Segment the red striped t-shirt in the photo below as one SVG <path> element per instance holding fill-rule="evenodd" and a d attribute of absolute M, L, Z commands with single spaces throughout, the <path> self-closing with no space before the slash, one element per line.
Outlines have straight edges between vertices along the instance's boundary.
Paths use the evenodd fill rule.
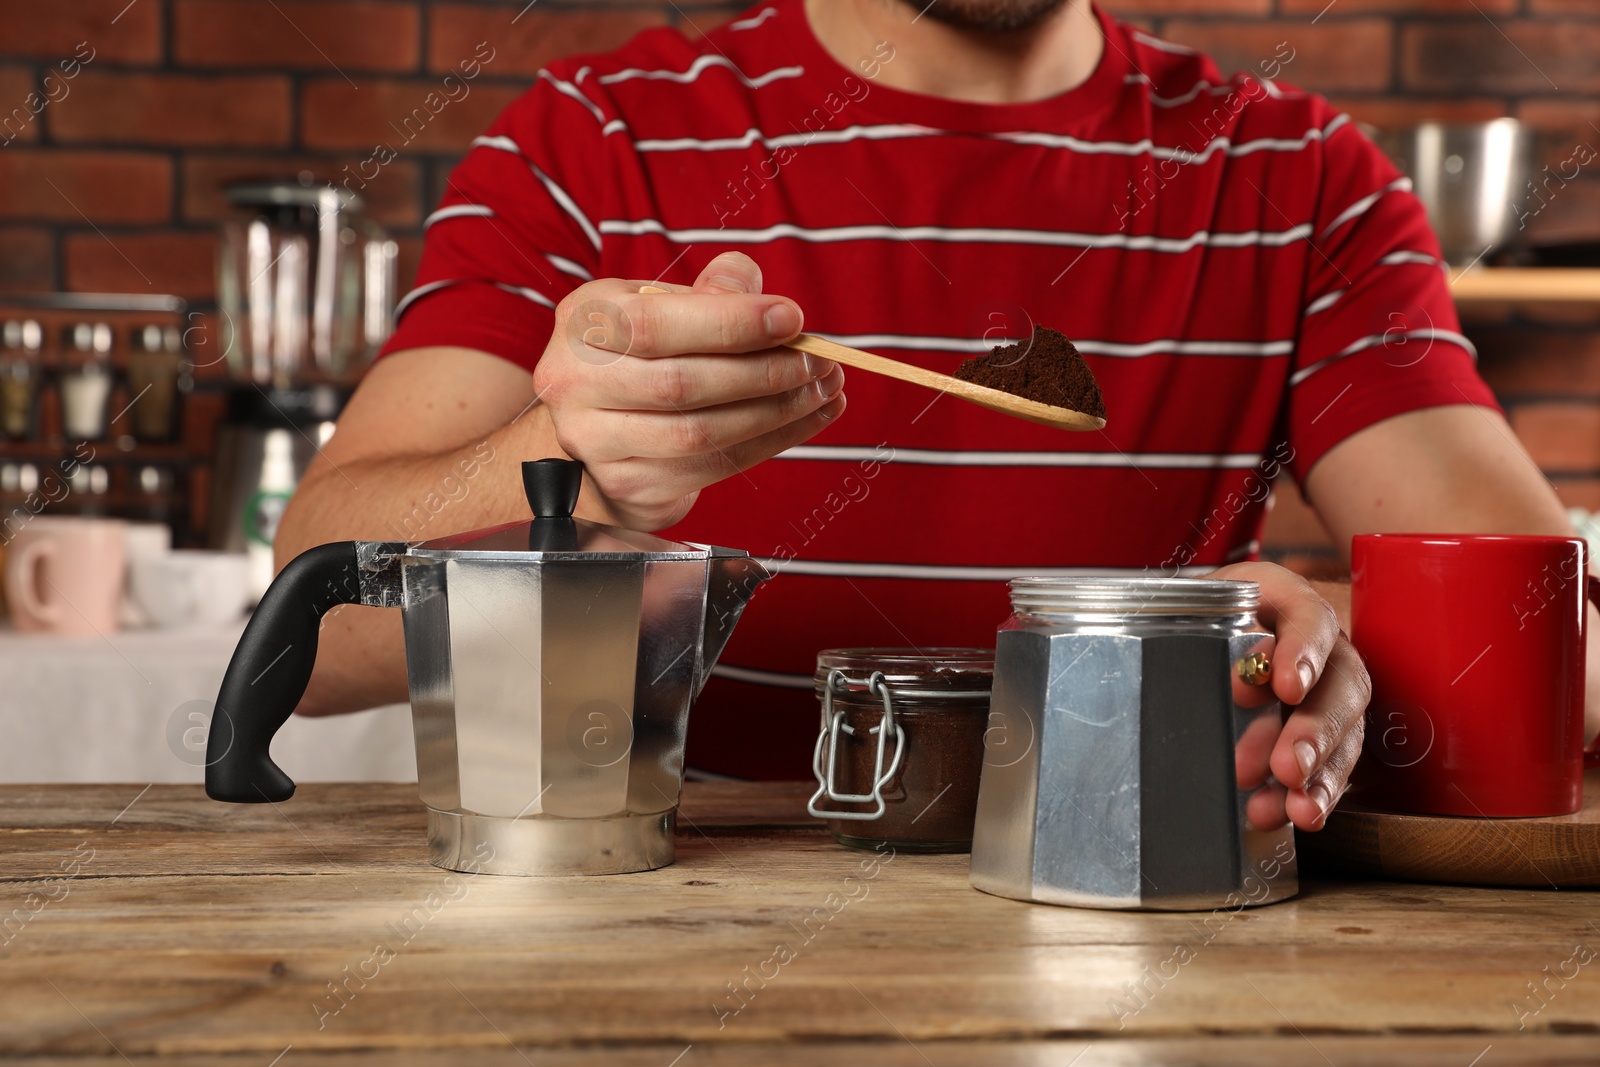
<path fill-rule="evenodd" d="M 1072 337 L 1099 377 L 1109 414 L 1104 431 L 1072 434 L 1012 419 L 894 380 L 847 370 L 847 414 L 810 442 L 702 492 L 690 516 L 666 535 L 748 549 L 778 574 L 756 597 L 691 718 L 690 764 L 737 776 L 806 776 L 818 717 L 810 681 L 817 651 L 836 646 L 989 645 L 1008 611 L 1005 578 L 1083 572 L 1191 574 L 1256 555 L 1270 478 L 1283 468 L 1300 480 L 1329 448 L 1370 424 L 1419 407 L 1493 403 L 1460 332 L 1434 237 L 1408 183 L 1350 121 L 1320 98 L 1250 74 L 1223 79 L 1208 58 L 1100 15 L 1105 54 L 1086 83 L 1050 99 L 1008 106 L 955 101 L 891 89 L 875 79 L 895 58 L 892 42 L 860 57 L 834 58 L 811 33 L 801 0 L 773 0 L 694 42 L 669 28 L 644 32 L 616 52 L 553 62 L 469 149 L 429 225 L 419 276 L 386 352 L 440 344 L 482 350 L 532 368 L 549 339 L 559 298 L 591 277 L 658 278 L 688 284 L 716 253 L 742 249 L 762 266 L 766 290 L 798 300 L 809 332 L 942 371 L 1042 322 Z M 1293 54 L 1281 48 L 1275 65 L 1292 78 Z"/>

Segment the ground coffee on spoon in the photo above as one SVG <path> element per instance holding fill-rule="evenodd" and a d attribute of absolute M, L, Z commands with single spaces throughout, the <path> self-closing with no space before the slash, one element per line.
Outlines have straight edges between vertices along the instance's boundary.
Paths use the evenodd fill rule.
<path fill-rule="evenodd" d="M 955 372 L 957 378 L 1053 406 L 1067 408 L 1100 418 L 1105 417 L 1105 406 L 1098 384 L 1082 356 L 1071 342 L 1060 332 L 1043 326 L 1036 326 L 1030 339 L 1019 343 L 997 347 L 989 354 L 964 361 Z"/>

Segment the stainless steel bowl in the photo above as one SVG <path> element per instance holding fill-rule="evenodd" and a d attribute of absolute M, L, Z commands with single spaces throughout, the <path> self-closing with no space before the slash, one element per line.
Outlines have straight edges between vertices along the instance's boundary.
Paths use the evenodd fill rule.
<path fill-rule="evenodd" d="M 1490 250 L 1511 243 L 1519 233 L 1533 169 L 1532 133 L 1515 119 L 1504 118 L 1482 123 L 1460 124 L 1426 123 L 1412 128 L 1381 131 L 1376 140 L 1398 167 L 1412 179 L 1415 192 L 1425 206 L 1447 262 L 1458 267 L 1469 264 Z"/>

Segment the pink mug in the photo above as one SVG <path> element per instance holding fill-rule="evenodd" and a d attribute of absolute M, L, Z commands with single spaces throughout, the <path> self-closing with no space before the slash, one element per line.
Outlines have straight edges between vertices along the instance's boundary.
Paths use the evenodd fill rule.
<path fill-rule="evenodd" d="M 5 578 L 6 595 L 14 626 L 20 632 L 45 632 L 74 636 L 102 635 L 117 630 L 124 578 L 124 523 L 109 519 L 43 516 L 33 518 L 15 534 L 7 547 Z"/>

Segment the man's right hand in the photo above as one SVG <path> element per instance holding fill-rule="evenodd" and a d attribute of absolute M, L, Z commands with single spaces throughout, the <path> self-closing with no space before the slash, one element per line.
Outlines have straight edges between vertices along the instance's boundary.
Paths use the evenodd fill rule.
<path fill-rule="evenodd" d="M 553 335 L 534 373 L 534 384 L 563 452 L 585 464 L 587 490 L 611 523 L 643 530 L 662 529 L 685 517 L 701 489 L 807 440 L 837 418 L 845 408 L 843 369 L 832 362 L 776 346 L 800 333 L 803 315 L 794 300 L 761 293 L 761 271 L 751 259 L 740 253 L 724 253 L 711 260 L 692 287 L 660 285 L 667 293 L 639 293 L 642 282 L 600 279 L 576 288 L 558 307 Z"/>

